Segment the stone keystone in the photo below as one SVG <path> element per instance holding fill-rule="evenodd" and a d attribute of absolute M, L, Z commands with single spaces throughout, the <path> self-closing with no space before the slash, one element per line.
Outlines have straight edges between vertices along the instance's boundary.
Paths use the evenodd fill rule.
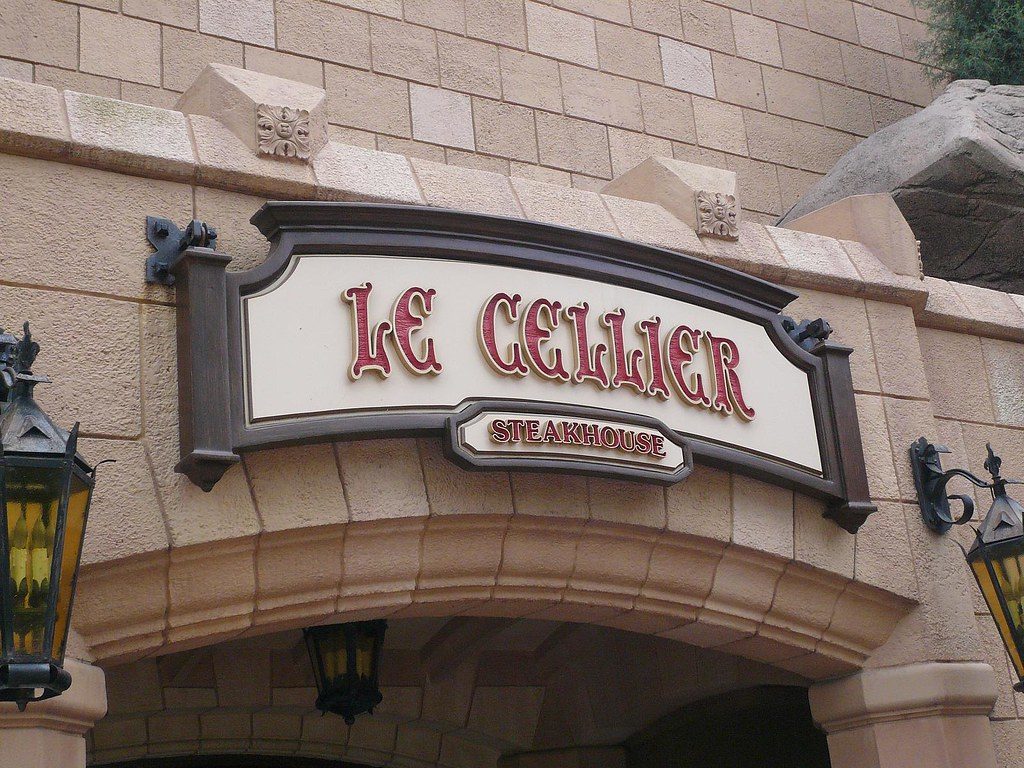
<path fill-rule="evenodd" d="M 610 182 L 602 190 L 603 194 L 659 204 L 665 209 L 700 235 L 732 239 L 737 239 L 740 208 L 736 191 L 736 176 L 734 172 L 662 157 L 651 157 Z"/>
<path fill-rule="evenodd" d="M 256 154 L 273 157 L 307 160 L 318 152 L 328 141 L 326 90 L 303 83 L 220 64 L 209 64 L 178 101 L 177 109 L 187 114 L 211 117 L 225 126 Z"/>

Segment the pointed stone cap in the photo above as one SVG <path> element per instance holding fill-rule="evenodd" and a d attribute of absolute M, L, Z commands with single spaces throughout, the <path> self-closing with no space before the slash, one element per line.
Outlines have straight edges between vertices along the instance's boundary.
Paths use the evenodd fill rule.
<path fill-rule="evenodd" d="M 877 259 L 894 273 L 920 279 L 922 275 L 919 246 L 914 234 L 899 208 L 889 194 L 880 193 L 850 196 L 800 217 L 786 222 L 785 228 L 832 237 L 837 239 L 858 241 L 867 246 Z"/>
<path fill-rule="evenodd" d="M 662 157 L 651 157 L 610 182 L 602 190 L 603 194 L 659 204 L 677 218 L 699 234 L 736 240 L 740 208 L 736 190 L 736 176 L 734 172 Z"/>
<path fill-rule="evenodd" d="M 220 64 L 209 64 L 188 90 L 179 98 L 176 108 L 185 114 L 211 117 L 226 127 L 256 154 L 267 157 L 305 161 L 317 153 L 328 141 L 326 91 L 308 84 Z"/>

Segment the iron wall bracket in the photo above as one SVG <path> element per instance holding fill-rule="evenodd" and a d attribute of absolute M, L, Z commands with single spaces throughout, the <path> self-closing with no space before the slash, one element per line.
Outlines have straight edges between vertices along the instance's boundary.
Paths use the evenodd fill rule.
<path fill-rule="evenodd" d="M 170 219 L 148 216 L 146 222 L 146 238 L 157 251 L 146 258 L 146 282 L 171 286 L 176 282 L 171 272 L 173 264 L 184 252 L 187 247 L 199 247 L 215 249 L 217 235 L 216 231 L 200 220 L 193 220 L 182 229 L 176 226 Z"/>
<path fill-rule="evenodd" d="M 923 520 L 930 529 L 938 533 L 946 533 L 954 525 L 965 524 L 972 518 L 975 506 L 973 498 L 966 494 L 946 494 L 946 486 L 953 477 L 963 477 L 976 486 L 982 488 L 992 488 L 994 484 L 986 482 L 964 469 L 953 469 L 942 471 L 941 454 L 951 452 L 948 447 L 931 443 L 923 436 L 911 445 L 909 453 L 920 508 Z M 985 463 L 986 468 L 998 476 L 998 459 L 988 447 L 989 458 Z M 957 518 L 952 515 L 949 502 L 955 498 L 963 504 L 963 512 Z"/>

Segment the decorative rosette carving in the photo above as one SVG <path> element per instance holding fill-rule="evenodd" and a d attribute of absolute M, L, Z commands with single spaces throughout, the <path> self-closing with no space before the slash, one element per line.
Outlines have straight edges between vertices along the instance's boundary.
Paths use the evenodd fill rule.
<path fill-rule="evenodd" d="M 738 238 L 738 231 L 737 220 L 738 214 L 735 195 L 704 191 L 697 191 L 696 198 L 698 228 L 696 232 L 700 235 L 707 235 L 734 240 Z"/>
<path fill-rule="evenodd" d="M 310 157 L 310 114 L 308 110 L 294 109 L 289 107 L 258 104 L 256 126 L 259 153 L 304 160 Z"/>

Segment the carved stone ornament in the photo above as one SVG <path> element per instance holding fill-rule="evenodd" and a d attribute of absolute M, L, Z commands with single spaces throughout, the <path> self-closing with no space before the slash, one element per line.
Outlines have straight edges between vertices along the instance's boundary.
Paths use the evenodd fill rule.
<path fill-rule="evenodd" d="M 304 160 L 310 157 L 310 114 L 308 110 L 294 109 L 289 107 L 258 104 L 256 126 L 259 153 Z"/>
<path fill-rule="evenodd" d="M 735 240 L 738 236 L 736 199 L 734 195 L 704 191 L 698 191 L 696 195 L 697 216 L 698 224 L 697 234 L 706 235 Z"/>

